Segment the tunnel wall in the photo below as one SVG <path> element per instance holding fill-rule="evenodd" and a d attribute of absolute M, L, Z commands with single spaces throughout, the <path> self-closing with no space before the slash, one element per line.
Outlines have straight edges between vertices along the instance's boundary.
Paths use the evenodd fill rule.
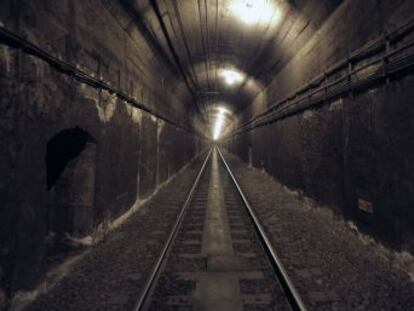
<path fill-rule="evenodd" d="M 243 127 L 226 141 L 227 148 L 257 168 L 263 169 L 289 188 L 298 190 L 304 198 L 305 205 L 330 208 L 336 215 L 354 221 L 363 232 L 371 234 L 379 241 L 398 250 L 407 250 L 414 254 L 414 126 L 413 119 L 414 78 L 409 61 L 398 61 L 408 66 L 393 74 L 386 72 L 393 67 L 385 65 L 414 54 L 411 47 L 398 50 L 414 37 L 405 25 L 412 25 L 413 3 L 409 1 L 356 1 L 343 2 L 313 37 L 303 45 L 296 55 L 281 71 L 276 73 L 261 95 L 243 115 Z M 262 101 L 267 97 L 266 108 L 273 107 L 273 111 L 261 109 Z M 344 76 L 344 81 L 330 87 L 329 83 Z M 378 54 L 382 57 L 378 63 L 369 64 Z M 369 52 L 362 56 L 360 50 L 368 46 Z M 389 51 L 397 51 L 391 56 L 383 57 Z M 347 72 L 364 68 L 348 76 Z"/>
<path fill-rule="evenodd" d="M 39 48 L 45 53 L 82 71 L 89 81 L 96 78 L 123 92 L 126 96 L 86 83 L 39 55 L 29 55 L 26 50 L 4 40 L 3 28 L 0 38 L 0 170 L 0 294 L 5 292 L 9 296 L 18 291 L 31 289 L 42 279 L 48 267 L 46 261 L 51 228 L 48 223 L 59 201 L 58 188 L 69 202 L 68 217 L 78 226 L 74 232 L 79 238 L 92 234 L 99 224 L 113 220 L 127 211 L 131 206 L 153 194 L 161 184 L 173 176 L 200 151 L 201 140 L 188 129 L 184 107 L 174 93 L 175 78 L 149 47 L 131 19 L 115 1 L 15 1 L 2 1 L 0 8 L 0 26 Z M 49 142 L 67 130 L 84 132 L 90 139 L 91 148 L 87 157 L 73 156 L 62 173 L 58 186 L 47 189 L 47 147 Z M 130 103 L 131 98 L 144 106 L 139 109 Z M 81 180 L 82 187 L 73 184 Z"/>

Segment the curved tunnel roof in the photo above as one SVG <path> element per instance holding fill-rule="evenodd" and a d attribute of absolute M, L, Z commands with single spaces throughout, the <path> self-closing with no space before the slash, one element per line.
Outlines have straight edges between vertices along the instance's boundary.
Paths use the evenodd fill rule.
<path fill-rule="evenodd" d="M 181 75 L 180 83 L 176 87 L 176 92 L 186 104 L 191 116 L 206 120 L 209 106 L 224 103 L 233 113 L 238 114 L 251 104 L 263 88 L 283 65 L 295 54 L 295 42 L 303 42 L 303 38 L 309 38 L 342 0 L 327 0 L 323 1 L 303 0 L 175 0 L 168 1 L 141 0 L 121 0 L 135 17 L 151 42 L 155 52 L 154 57 L 162 57 L 170 67 L 173 74 Z M 226 70 L 230 74 L 229 78 L 225 76 Z"/>

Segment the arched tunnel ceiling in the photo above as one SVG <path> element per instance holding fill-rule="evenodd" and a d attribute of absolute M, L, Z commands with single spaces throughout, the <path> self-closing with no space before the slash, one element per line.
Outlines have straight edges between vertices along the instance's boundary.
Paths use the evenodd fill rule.
<path fill-rule="evenodd" d="M 303 45 L 340 3 L 343 0 L 120 0 L 139 24 L 154 50 L 154 57 L 161 57 L 180 78 L 181 83 L 176 87 L 176 92 L 189 107 L 189 111 L 201 113 L 205 118 L 211 119 L 209 105 L 224 103 L 235 114 L 240 113 L 253 101 L 263 87 L 294 54 L 299 44 Z M 232 85 L 226 82 L 226 77 L 222 75 L 224 70 L 235 70 L 241 74 L 242 78 Z"/>

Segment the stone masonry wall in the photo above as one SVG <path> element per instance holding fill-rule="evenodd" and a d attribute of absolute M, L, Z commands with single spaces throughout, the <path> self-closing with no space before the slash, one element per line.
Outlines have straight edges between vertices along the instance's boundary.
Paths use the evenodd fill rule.
<path fill-rule="evenodd" d="M 268 124 L 245 131 L 227 141 L 230 150 L 256 167 L 264 169 L 288 187 L 299 190 L 312 206 L 328 206 L 337 214 L 356 222 L 362 231 L 369 233 L 387 245 L 414 253 L 414 139 L 414 109 L 412 104 L 414 96 L 414 77 L 409 69 L 399 75 L 383 79 L 372 85 L 322 102 L 318 105 L 286 116 Z M 267 98 L 268 107 L 289 96 L 328 68 L 371 40 L 408 21 L 414 16 L 414 6 L 412 1 L 381 1 L 377 0 L 359 1 L 348 0 L 342 3 L 313 37 L 303 45 L 296 55 L 281 71 L 276 73 L 260 98 Z M 258 113 L 254 107 L 244 113 L 245 120 Z M 412 34 L 394 45 L 401 45 L 413 39 Z"/>
<path fill-rule="evenodd" d="M 80 1 L 71 0 L 53 1 L 7 0 L 0 3 L 0 25 L 59 58 L 115 86 L 128 95 L 138 100 L 161 116 L 166 116 L 177 124 L 168 123 L 132 106 L 109 92 L 83 84 L 69 75 L 58 71 L 46 62 L 0 41 L 0 294 L 12 295 L 16 291 L 32 289 L 44 275 L 46 266 L 48 218 L 55 207 L 51 196 L 54 190 L 47 187 L 48 176 L 46 159 L 48 142 L 67 130 L 87 133 L 94 146 L 83 166 L 91 162 L 94 167 L 84 172 L 79 167 L 69 175 L 69 167 L 76 166 L 80 156 L 74 157 L 65 168 L 68 182 L 60 187 L 75 206 L 69 210 L 73 222 L 82 223 L 83 236 L 93 232 L 98 224 L 115 218 L 127 211 L 137 200 L 145 199 L 155 191 L 159 185 L 173 175 L 199 152 L 200 140 L 192 133 L 182 129 L 188 126 L 185 116 L 185 108 L 173 91 L 177 79 L 153 53 L 129 17 L 117 1 L 92 0 Z M 69 183 L 83 178 L 84 187 L 76 193 L 77 186 Z M 162 77 L 166 83 L 160 83 Z"/>

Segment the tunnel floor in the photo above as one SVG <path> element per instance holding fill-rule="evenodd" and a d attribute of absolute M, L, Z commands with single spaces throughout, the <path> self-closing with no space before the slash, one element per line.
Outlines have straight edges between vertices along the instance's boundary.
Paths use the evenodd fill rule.
<path fill-rule="evenodd" d="M 166 263 L 148 303 L 144 310 L 208 310 L 215 311 L 238 310 L 273 310 L 291 310 L 288 302 L 264 250 L 260 247 L 260 242 L 234 185 L 216 150 L 214 150 L 184 218 L 180 230 L 168 256 Z"/>
<path fill-rule="evenodd" d="M 384 258 L 375 245 L 366 243 L 343 222 L 336 219 L 322 210 L 305 208 L 303 200 L 259 170 L 249 168 L 240 160 L 224 152 L 224 156 L 227 160 L 283 263 L 290 277 L 309 310 L 414 310 L 414 284 L 404 272 Z M 290 310 L 282 289 L 276 278 L 242 207 L 238 196 L 215 151 L 213 152 L 172 246 L 150 293 L 145 309 L 154 310 Z M 40 296 L 27 310 L 132 310 L 158 257 L 203 160 L 199 158 L 159 192 L 121 227 L 113 232 L 101 243 L 90 249 L 65 278 L 44 295 Z"/>

